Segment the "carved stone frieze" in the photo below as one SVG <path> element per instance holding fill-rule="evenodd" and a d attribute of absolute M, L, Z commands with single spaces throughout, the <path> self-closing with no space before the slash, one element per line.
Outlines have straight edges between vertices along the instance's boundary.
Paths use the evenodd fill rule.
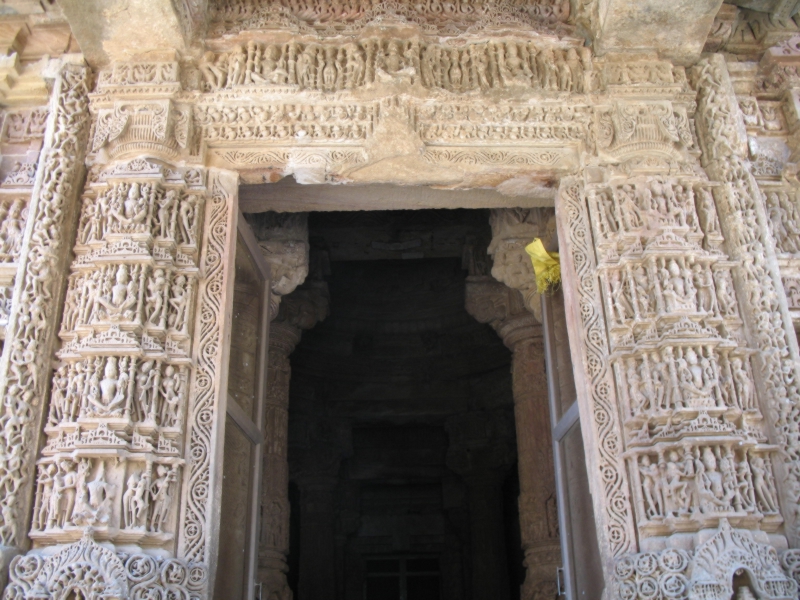
<path fill-rule="evenodd" d="M 312 33 L 322 37 L 356 33 L 372 24 L 383 23 L 415 25 L 427 33 L 453 36 L 479 31 L 484 27 L 497 26 L 525 28 L 552 28 L 567 20 L 570 13 L 570 3 L 562 0 L 548 0 L 532 3 L 524 3 L 517 0 L 493 0 L 413 3 L 403 0 L 388 2 L 378 2 L 374 0 L 360 0 L 356 2 L 335 2 L 322 6 L 309 2 L 292 2 L 285 0 L 258 3 L 247 0 L 227 0 L 216 4 L 212 16 L 211 35 L 216 36 L 248 30 L 271 29 L 279 27 L 302 33 Z"/>
<path fill-rule="evenodd" d="M 329 93 L 362 89 L 381 84 L 398 84 L 407 89 L 438 90 L 456 94 L 500 90 L 588 93 L 598 85 L 589 48 L 576 45 L 561 47 L 546 43 L 496 40 L 453 46 L 431 43 L 421 40 L 367 38 L 346 44 L 306 43 L 266 44 L 252 41 L 222 53 L 207 52 L 198 66 L 204 78 L 204 91 L 234 90 L 243 86 Z"/>
<path fill-rule="evenodd" d="M 74 250 L 75 258 L 67 290 L 60 334 L 64 344 L 58 354 L 61 360 L 53 379 L 49 415 L 45 429 L 48 439 L 40 461 L 31 537 L 44 543 L 77 541 L 89 526 L 97 539 L 173 549 L 182 474 L 186 407 L 190 397 L 190 377 L 194 364 L 191 343 L 193 333 L 206 188 L 203 174 L 193 170 L 174 170 L 156 163 L 134 161 L 104 172 L 89 185 L 84 195 Z M 113 463 L 104 459 L 111 448 L 117 457 Z"/>

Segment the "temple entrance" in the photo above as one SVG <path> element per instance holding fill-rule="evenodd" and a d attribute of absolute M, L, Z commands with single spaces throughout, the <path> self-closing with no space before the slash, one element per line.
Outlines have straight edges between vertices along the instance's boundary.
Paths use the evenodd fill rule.
<path fill-rule="evenodd" d="M 314 600 L 466 600 L 571 597 L 577 589 L 599 598 L 597 551 L 561 300 L 558 294 L 530 311 L 530 298 L 491 277 L 494 218 L 488 209 L 426 209 L 418 210 L 289 213 L 259 212 L 242 216 L 237 254 L 222 506 L 220 565 L 216 597 L 256 598 Z M 271 265 L 271 282 L 260 273 L 262 258 Z M 267 302 L 271 319 L 268 335 L 263 330 Z M 262 385 L 259 373 L 266 356 L 268 374 Z M 576 572 L 567 564 L 576 560 L 589 567 Z M 258 386 L 263 385 L 264 405 L 260 407 Z M 575 554 L 568 545 L 581 544 Z"/>

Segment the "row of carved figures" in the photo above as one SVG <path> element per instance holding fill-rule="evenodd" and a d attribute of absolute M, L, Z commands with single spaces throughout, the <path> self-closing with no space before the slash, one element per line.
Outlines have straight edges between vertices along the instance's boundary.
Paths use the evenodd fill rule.
<path fill-rule="evenodd" d="M 203 202 L 201 195 L 181 192 L 172 188 L 166 189 L 156 183 L 119 183 L 106 189 L 96 197 L 85 196 L 78 236 L 78 244 L 86 244 L 103 241 L 108 233 L 135 234 L 149 234 L 159 240 L 173 240 L 181 245 L 197 246 L 197 229 Z"/>
<path fill-rule="evenodd" d="M 72 275 L 66 297 L 61 336 L 84 326 L 125 323 L 142 325 L 149 331 L 171 331 L 173 335 L 186 336 L 189 331 L 189 319 L 195 286 L 195 277 L 171 269 L 146 265 L 117 264 L 106 266 L 92 272 L 79 272 Z"/>
<path fill-rule="evenodd" d="M 744 411 L 756 411 L 755 389 L 748 360 L 745 356 L 727 349 L 698 346 L 669 346 L 621 359 L 617 365 L 623 389 L 629 401 L 629 414 L 633 417 L 644 415 L 667 415 L 676 410 L 738 409 Z"/>
<path fill-rule="evenodd" d="M 649 181 L 623 185 L 610 190 L 590 191 L 590 199 L 598 219 L 599 232 L 604 238 L 608 239 L 622 233 L 652 232 L 667 228 L 680 231 L 684 230 L 711 235 L 719 235 L 719 223 L 711 191 L 707 187 L 699 186 L 695 189 L 688 183 L 675 183 L 659 179 L 653 179 Z"/>
<path fill-rule="evenodd" d="M 562 0 L 543 0 L 533 3 L 523 2 L 519 0 L 421 0 L 389 2 L 385 0 L 339 0 L 332 2 L 325 2 L 317 0 L 273 0 L 268 4 L 242 0 L 224 0 L 214 5 L 214 18 L 220 20 L 237 20 L 251 17 L 268 7 L 286 9 L 295 17 L 309 22 L 352 21 L 360 19 L 373 12 L 388 6 L 402 13 L 406 12 L 428 18 L 481 19 L 502 11 L 523 8 L 534 14 L 563 20 L 569 13 L 569 2 Z"/>
<path fill-rule="evenodd" d="M 652 256 L 641 262 L 627 264 L 623 267 L 608 270 L 603 281 L 611 310 L 612 323 L 626 324 L 632 319 L 640 320 L 679 313 L 700 314 L 710 317 L 738 317 L 738 310 L 730 271 L 726 268 L 713 269 L 709 262 L 702 262 L 690 256 Z"/>
<path fill-rule="evenodd" d="M 715 445 L 693 446 L 687 445 L 654 454 L 645 454 L 636 459 L 639 480 L 641 484 L 643 517 L 648 520 L 671 518 L 713 516 L 722 513 L 777 514 L 779 509 L 774 478 L 768 454 L 733 447 L 732 443 Z"/>
<path fill-rule="evenodd" d="M 252 41 L 245 46 L 238 46 L 230 52 L 217 55 L 208 51 L 199 65 L 208 91 L 247 85 L 288 85 L 310 90 L 329 92 L 354 89 L 385 79 L 400 77 L 429 89 L 437 88 L 457 92 L 515 87 L 582 93 L 590 91 L 593 86 L 591 52 L 585 47 L 563 49 L 536 46 L 533 42 L 486 42 L 458 48 L 416 41 L 369 39 L 340 45 L 302 44 L 291 42 L 281 45 L 267 45 Z"/>
<path fill-rule="evenodd" d="M 118 466 L 101 459 L 76 459 L 63 458 L 39 465 L 36 499 L 31 529 L 36 532 L 68 528 L 72 526 L 110 526 L 121 497 L 122 505 L 122 529 L 163 533 L 175 495 L 179 468 L 175 466 L 147 462 L 143 470 L 134 469 L 123 486 L 115 483 L 122 475 Z"/>
<path fill-rule="evenodd" d="M 159 360 L 131 357 L 101 356 L 61 365 L 54 374 L 48 424 L 54 426 L 64 423 L 73 423 L 82 418 L 127 418 L 137 422 L 172 428 L 180 428 L 182 412 L 188 396 L 188 375 L 186 366 L 167 364 Z"/>

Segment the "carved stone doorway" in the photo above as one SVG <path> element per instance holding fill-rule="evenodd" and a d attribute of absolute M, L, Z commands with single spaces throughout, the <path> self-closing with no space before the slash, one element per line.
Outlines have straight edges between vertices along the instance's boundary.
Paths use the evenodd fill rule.
<path fill-rule="evenodd" d="M 535 209 L 488 209 L 379 212 L 249 213 L 246 218 L 272 271 L 268 380 L 263 415 L 263 484 L 258 517 L 247 525 L 251 531 L 258 520 L 258 572 L 251 592 L 259 598 L 364 598 L 374 561 L 423 556 L 436 562 L 442 598 L 552 598 L 560 590 L 590 589 L 599 570 L 585 469 L 575 409 L 565 325 L 558 298 L 542 307 L 529 266 L 514 264 L 520 239 L 553 234 L 551 212 Z M 574 581 L 556 571 L 563 561 L 558 536 L 574 530 L 583 554 L 565 556 L 588 565 Z M 556 425 L 556 457 L 572 466 L 557 479 L 563 494 L 574 494 L 574 507 L 562 502 L 560 519 L 550 428 Z M 421 381 L 392 381 L 400 346 L 416 355 L 405 364 Z M 523 289 L 496 280 L 521 269 L 529 278 Z M 272 208 L 244 193 L 239 205 L 246 210 Z M 437 359 L 447 354 L 457 367 L 448 375 Z M 434 193 L 428 204 L 460 205 Z M 408 597 L 407 571 L 397 580 Z M 415 281 L 425 299 L 409 291 Z M 556 408 L 559 419 L 551 419 L 548 402 Z M 476 206 L 474 198 L 464 197 L 463 205 Z M 579 527 L 570 527 L 570 508 Z M 546 362 L 553 364 L 548 382 Z"/>

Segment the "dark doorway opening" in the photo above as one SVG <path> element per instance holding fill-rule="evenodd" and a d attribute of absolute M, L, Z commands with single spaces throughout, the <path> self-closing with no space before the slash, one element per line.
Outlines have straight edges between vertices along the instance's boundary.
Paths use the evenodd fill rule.
<path fill-rule="evenodd" d="M 498 542 L 492 549 L 500 600 L 517 600 L 522 576 L 517 506 L 516 449 L 509 352 L 491 326 L 479 323 L 464 309 L 467 261 L 484 256 L 490 236 L 488 210 L 425 210 L 358 213 L 313 213 L 308 217 L 312 252 L 310 280 L 326 280 L 329 297 L 329 317 L 305 332 L 290 358 L 289 460 L 291 480 L 298 492 L 290 494 L 292 518 L 290 583 L 298 600 L 384 600 L 484 600 L 473 595 L 476 528 L 491 528 Z M 474 507 L 488 505 L 499 519 L 483 522 Z"/>

